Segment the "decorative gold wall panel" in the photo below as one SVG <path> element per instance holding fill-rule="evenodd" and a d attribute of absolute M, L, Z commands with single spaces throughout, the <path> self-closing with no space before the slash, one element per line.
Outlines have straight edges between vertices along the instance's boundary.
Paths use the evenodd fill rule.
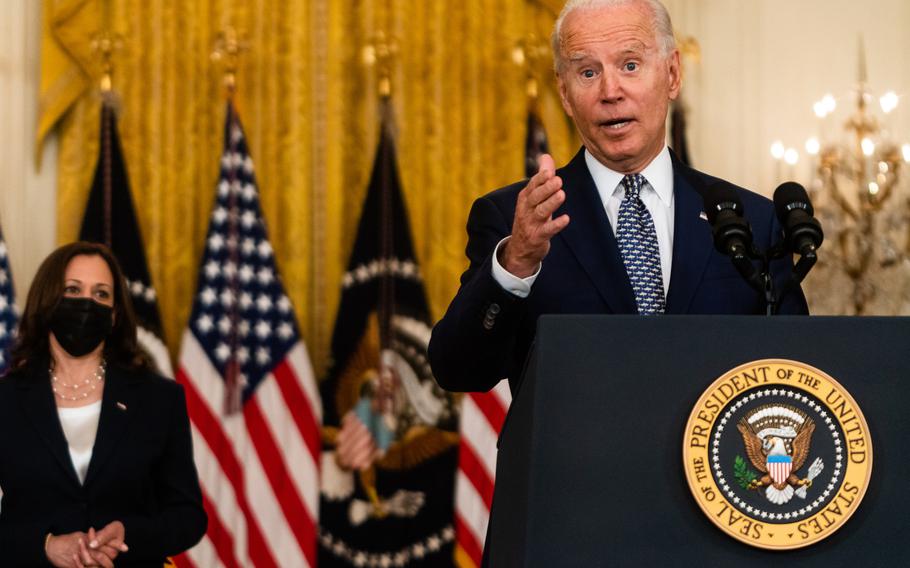
<path fill-rule="evenodd" d="M 175 356 L 189 313 L 218 173 L 224 115 L 221 70 L 209 60 L 217 34 L 228 23 L 246 34 L 250 48 L 241 56 L 236 102 L 250 142 L 267 225 L 281 271 L 319 374 L 324 370 L 340 285 L 365 191 L 378 133 L 376 70 L 362 64 L 361 51 L 379 29 L 391 33 L 400 48 L 392 73 L 401 173 L 416 246 L 434 316 L 439 318 L 455 291 L 464 264 L 465 219 L 473 198 L 522 177 L 526 111 L 525 72 L 510 59 L 514 44 L 532 32 L 546 39 L 556 15 L 548 4 L 521 0 L 262 0 L 254 3 L 213 0 L 111 0 L 109 7 L 113 31 L 122 36 L 122 48 L 114 54 L 114 87 L 121 99 L 120 131 L 153 280 L 159 294 L 167 341 Z M 91 39 L 100 30 L 104 5 L 100 0 L 44 0 L 45 18 L 40 135 L 56 127 L 60 140 L 57 223 L 60 242 L 77 236 L 97 155 L 99 95 L 95 87 L 99 66 L 92 53 Z M 542 112 L 557 162 L 566 162 L 577 148 L 573 130 L 560 108 L 552 81 L 547 80 L 541 94 Z"/>

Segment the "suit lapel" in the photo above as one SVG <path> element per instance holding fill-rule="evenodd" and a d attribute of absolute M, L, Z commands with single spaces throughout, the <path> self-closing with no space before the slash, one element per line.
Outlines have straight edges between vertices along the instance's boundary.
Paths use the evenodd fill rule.
<path fill-rule="evenodd" d="M 72 483 L 78 486 L 79 481 L 70 457 L 68 445 L 59 419 L 52 389 L 50 383 L 50 377 L 47 371 L 47 364 L 38 366 L 39 372 L 19 380 L 19 391 L 23 397 L 22 409 L 37 432 Z"/>
<path fill-rule="evenodd" d="M 138 400 L 135 396 L 135 379 L 114 366 L 110 365 L 107 371 L 98 428 L 91 458 L 84 485 L 88 486 L 96 476 L 105 463 L 113 454 L 117 444 L 127 430 L 128 426 L 138 410 Z"/>
<path fill-rule="evenodd" d="M 667 314 L 686 314 L 693 297 L 701 281 L 713 248 L 710 224 L 700 217 L 704 210 L 702 194 L 704 182 L 696 177 L 693 170 L 679 161 L 675 155 L 671 152 L 673 162 L 675 211 L 674 216 L 674 239 L 671 277 L 667 300 Z"/>
<path fill-rule="evenodd" d="M 569 225 L 559 234 L 577 259 L 608 306 L 616 313 L 637 313 L 633 290 L 627 276 L 620 252 L 602 202 L 584 159 L 583 147 L 568 165 L 557 172 L 563 178 L 563 186 L 566 192 L 566 200 L 553 217 L 566 213 L 570 216 Z"/>

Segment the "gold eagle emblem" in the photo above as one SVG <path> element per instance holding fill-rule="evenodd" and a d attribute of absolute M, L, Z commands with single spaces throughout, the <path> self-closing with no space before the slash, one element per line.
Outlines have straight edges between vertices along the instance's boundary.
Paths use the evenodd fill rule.
<path fill-rule="evenodd" d="M 742 418 L 737 425 L 745 446 L 746 454 L 753 467 L 763 474 L 750 480 L 746 488 L 753 490 L 765 488 L 765 494 L 769 501 L 780 506 L 790 501 L 794 495 L 805 498 L 806 488 L 811 487 L 812 480 L 822 468 L 821 460 L 815 461 L 808 477 L 801 478 L 796 474 L 803 466 L 809 456 L 812 435 L 815 429 L 815 422 L 803 412 L 789 405 L 771 404 L 757 408 Z M 805 488 L 797 493 L 798 488 Z"/>

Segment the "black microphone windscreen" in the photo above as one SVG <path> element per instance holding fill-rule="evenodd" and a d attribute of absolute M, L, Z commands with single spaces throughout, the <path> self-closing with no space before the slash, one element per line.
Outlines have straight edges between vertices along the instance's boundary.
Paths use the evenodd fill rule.
<path fill-rule="evenodd" d="M 723 184 L 714 184 L 705 188 L 703 198 L 706 215 L 710 224 L 715 225 L 717 216 L 721 210 L 726 209 L 734 211 L 738 216 L 742 216 L 744 213 L 741 201 L 735 190 L 730 186 Z"/>
<path fill-rule="evenodd" d="M 814 216 L 814 211 L 807 192 L 805 188 L 798 183 L 792 181 L 781 184 L 774 192 L 773 200 L 777 216 L 783 225 L 789 212 L 796 207 L 804 210 L 810 217 Z"/>

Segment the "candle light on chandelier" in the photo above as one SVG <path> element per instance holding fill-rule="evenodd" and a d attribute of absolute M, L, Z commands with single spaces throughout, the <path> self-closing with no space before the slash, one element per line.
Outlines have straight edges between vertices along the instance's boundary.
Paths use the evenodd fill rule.
<path fill-rule="evenodd" d="M 784 160 L 788 165 L 792 166 L 798 163 L 799 157 L 799 153 L 793 148 L 787 148 L 784 154 Z"/>
<path fill-rule="evenodd" d="M 772 157 L 777 160 L 780 160 L 784 158 L 786 152 L 786 148 L 782 142 L 778 140 L 772 143 L 770 150 Z"/>
<path fill-rule="evenodd" d="M 816 156 L 819 152 L 821 147 L 819 140 L 815 137 L 811 137 L 806 141 L 805 146 L 806 151 L 809 155 Z"/>
<path fill-rule="evenodd" d="M 836 100 L 832 94 L 825 94 L 823 98 L 815 103 L 813 107 L 815 113 L 818 118 L 824 118 L 835 111 L 837 106 Z"/>
<path fill-rule="evenodd" d="M 867 137 L 862 139 L 861 144 L 863 154 L 868 157 L 873 155 L 876 147 L 875 143 L 871 139 Z"/>
<path fill-rule="evenodd" d="M 881 96 L 879 100 L 882 111 L 886 114 L 890 113 L 897 108 L 899 101 L 899 97 L 894 91 L 890 91 Z"/>

